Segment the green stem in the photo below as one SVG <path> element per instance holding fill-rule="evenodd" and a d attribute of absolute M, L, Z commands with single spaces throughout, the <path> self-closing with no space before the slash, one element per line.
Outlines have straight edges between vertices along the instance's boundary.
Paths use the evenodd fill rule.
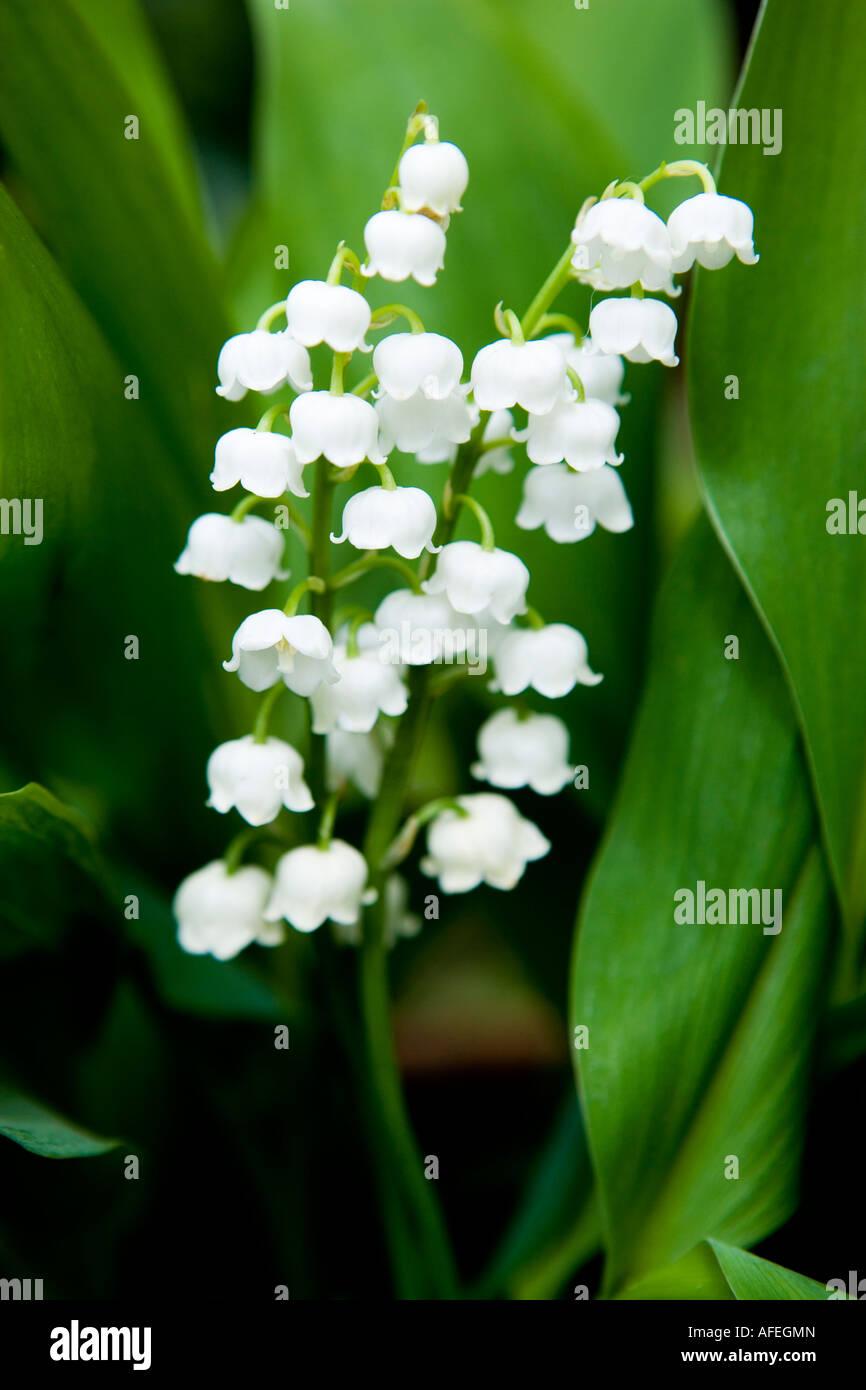
<path fill-rule="evenodd" d="M 329 581 L 329 590 L 336 591 L 353 583 L 375 569 L 385 567 L 397 571 L 408 583 L 415 593 L 423 592 L 417 575 L 407 563 L 393 556 L 381 555 L 377 552 L 365 552 L 361 557 L 333 575 Z"/>
<path fill-rule="evenodd" d="M 294 616 L 302 598 L 308 592 L 323 593 L 326 586 L 325 580 L 315 574 L 311 574 L 306 578 L 299 582 L 291 591 L 284 606 L 284 613 L 290 617 Z"/>
<path fill-rule="evenodd" d="M 572 278 L 572 258 L 574 254 L 574 246 L 569 242 L 567 247 L 530 304 L 521 321 L 522 331 L 526 339 L 531 338 L 538 327 L 542 318 L 561 291 Z"/>
<path fill-rule="evenodd" d="M 278 317 L 286 312 L 286 300 L 283 299 L 270 306 L 263 312 L 256 324 L 256 330 L 270 331 L 272 324 Z"/>
<path fill-rule="evenodd" d="M 253 730 L 254 741 L 261 744 L 266 741 L 269 720 L 274 704 L 286 688 L 284 681 L 280 681 L 267 692 L 260 703 Z"/>
<path fill-rule="evenodd" d="M 340 792 L 336 791 L 331 794 L 326 803 L 320 822 L 317 840 L 317 847 L 321 850 L 327 849 L 332 838 L 340 796 Z"/>
<path fill-rule="evenodd" d="M 330 537 L 332 514 L 333 484 L 330 479 L 327 461 L 322 456 L 315 465 L 310 546 L 310 571 L 324 580 L 324 587 L 313 595 L 311 606 L 313 612 L 330 631 L 333 617 L 333 597 L 329 581 L 330 573 Z M 321 805 L 325 799 L 327 783 L 326 752 L 326 739 L 324 735 L 313 734 L 311 729 L 307 769 L 311 791 L 316 804 Z"/>
<path fill-rule="evenodd" d="M 680 177 L 699 177 L 705 192 L 716 193 L 715 181 L 707 166 L 697 161 L 691 160 L 681 160 L 668 163 L 663 161 L 657 169 L 640 181 L 639 188 L 645 192 L 664 179 Z"/>
<path fill-rule="evenodd" d="M 418 314 L 407 306 L 397 303 L 392 303 L 377 308 L 372 316 L 370 327 L 376 329 L 388 326 L 399 317 L 403 317 L 409 325 L 413 334 L 425 332 L 424 325 Z"/>
<path fill-rule="evenodd" d="M 475 498 L 468 494 L 452 494 L 449 505 L 449 509 L 462 504 L 468 506 L 475 516 L 479 524 L 481 532 L 481 545 L 483 550 L 491 552 L 495 549 L 495 537 L 493 527 L 487 512 Z"/>
<path fill-rule="evenodd" d="M 231 513 L 231 519 L 236 522 L 240 522 L 247 514 L 257 506 L 269 501 L 254 494 L 250 494 L 239 501 Z"/>

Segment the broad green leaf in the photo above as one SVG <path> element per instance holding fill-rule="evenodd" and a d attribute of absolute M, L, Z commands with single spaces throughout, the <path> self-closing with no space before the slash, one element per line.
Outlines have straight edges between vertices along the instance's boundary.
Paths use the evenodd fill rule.
<path fill-rule="evenodd" d="M 322 275 L 341 237 L 363 254 L 363 228 L 390 177 L 408 116 L 421 97 L 440 118 L 440 132 L 464 148 L 472 171 L 462 214 L 450 222 L 445 269 L 432 290 L 370 282 L 371 302 L 399 299 L 416 307 L 428 328 L 456 338 L 467 361 L 494 333 L 492 314 L 498 300 L 524 308 L 564 248 L 581 202 L 619 174 L 648 170 L 680 148 L 673 145 L 674 109 L 712 93 L 725 100 L 730 49 L 722 6 L 693 0 L 626 0 L 582 12 L 561 0 L 539 0 L 531 8 L 514 0 L 437 0 L 424 6 L 389 0 L 361 9 L 350 0 L 292 0 L 291 11 L 276 10 L 271 0 L 248 0 L 258 67 L 254 152 L 254 200 L 235 247 L 230 276 L 245 324 L 301 278 Z M 490 509 L 500 544 L 524 554 L 533 574 L 532 602 L 546 617 L 574 623 L 587 636 L 595 668 L 605 674 L 604 693 L 580 689 L 565 704 L 577 735 L 573 761 L 592 767 L 582 804 L 597 812 L 609 802 L 643 667 L 647 611 L 654 567 L 653 506 L 655 412 L 662 373 L 636 367 L 626 384 L 634 399 L 623 415 L 624 481 L 635 509 L 636 527 L 629 535 L 596 534 L 580 545 L 558 547 L 542 533 L 514 532 L 523 464 L 511 478 L 483 478 L 476 495 Z M 440 490 L 443 471 L 398 461 L 399 480 Z M 586 319 L 589 295 L 573 288 L 561 306 Z M 275 247 L 289 247 L 290 268 L 274 269 Z"/>
<path fill-rule="evenodd" d="M 238 727 L 224 711 L 239 708 L 237 683 L 219 668 L 233 628 L 249 601 L 242 592 L 177 576 L 172 569 L 191 519 L 201 510 L 196 491 L 179 480 L 174 452 L 156 430 L 146 403 L 123 400 L 123 373 L 93 322 L 11 200 L 0 189 L 0 315 L 4 328 L 0 350 L 0 491 L 6 499 L 26 499 L 42 508 L 42 543 L 30 545 L 24 533 L 0 538 L 0 624 L 9 661 L 4 687 L 3 754 L 17 780 L 46 780 L 88 811 L 98 827 L 122 825 L 153 872 L 161 857 L 204 853 L 204 782 L 204 764 L 221 728 Z M 177 796 L 178 786 L 203 789 L 197 805 Z M 199 498 L 207 491 L 206 463 L 202 461 Z"/>
<path fill-rule="evenodd" d="M 838 498 L 847 518 L 851 494 L 856 531 L 866 413 L 858 345 L 866 304 L 861 232 L 866 216 L 866 186 L 859 174 L 866 158 L 866 89 L 861 76 L 866 41 L 866 7 L 854 0 L 819 7 L 769 0 L 736 105 L 784 113 L 783 146 L 779 156 L 765 156 L 759 144 L 728 146 L 722 166 L 721 192 L 746 200 L 753 209 L 759 265 L 698 274 L 689 339 L 692 411 L 698 457 L 715 524 L 735 559 L 782 657 L 804 732 L 833 872 L 852 937 L 866 910 L 866 742 L 862 714 L 866 653 L 860 634 L 866 614 L 866 542 L 860 534 L 830 534 L 828 506 Z M 732 374 L 739 380 L 739 399 L 725 399 L 725 381 Z M 847 986 L 854 988 L 852 958 Z"/>
<path fill-rule="evenodd" d="M 177 473 L 197 478 L 199 469 L 206 470 L 219 420 L 228 420 L 229 411 L 214 397 L 216 352 L 229 333 L 219 305 L 217 269 L 203 236 L 190 219 L 189 199 L 178 197 L 178 154 L 169 134 L 165 95 L 157 95 L 152 57 L 141 50 L 129 65 L 123 55 L 138 26 L 130 16 L 112 18 L 108 30 L 100 30 L 97 13 L 82 18 L 82 0 L 58 0 L 50 6 L 31 5 L 28 0 L 10 0 L 0 8 L 0 137 L 25 191 L 26 203 L 42 235 L 115 349 L 120 363 L 117 391 L 128 373 L 139 376 L 141 401 L 158 410 L 175 441 Z M 139 116 L 138 139 L 126 138 L 128 116 Z"/>
<path fill-rule="evenodd" d="M 43 788 L 33 783 L 15 792 L 0 795 L 0 958 L 34 946 L 50 948 L 57 944 L 64 924 L 78 914 L 104 910 L 104 897 L 94 881 L 96 862 L 87 823 Z"/>
<path fill-rule="evenodd" d="M 829 1295 L 826 1286 L 795 1272 L 742 1250 L 715 1240 L 709 1240 L 709 1244 L 736 1299 L 741 1300 L 797 1300 L 828 1301 Z"/>
<path fill-rule="evenodd" d="M 589 1027 L 589 1047 L 576 1055 L 609 1252 L 608 1290 L 678 1258 L 706 1236 L 752 1245 L 785 1219 L 794 1201 L 801 1148 L 805 1089 L 833 919 L 796 728 L 775 657 L 733 572 L 704 521 L 690 537 L 663 590 L 653 635 L 653 664 L 611 827 L 584 901 L 573 973 L 572 1021 Z M 674 915 L 681 889 L 697 894 L 700 881 L 710 890 L 761 889 L 782 894 L 782 931 L 766 935 L 763 925 L 678 924 Z M 739 659 L 724 658 L 731 636 L 739 638 Z"/>
<path fill-rule="evenodd" d="M 702 1242 L 678 1260 L 662 1268 L 654 1270 L 620 1290 L 614 1297 L 622 1301 L 732 1301 L 733 1294 L 707 1242 Z"/>
<path fill-rule="evenodd" d="M 193 228 L 202 231 L 202 215 L 198 194 L 196 168 L 182 113 L 171 88 L 145 18 L 140 0 L 69 0 L 71 9 L 103 52 L 110 67 L 129 92 L 131 98 L 130 111 L 153 136 L 163 171 L 171 180 L 173 193 L 179 205 L 186 213 Z"/>
<path fill-rule="evenodd" d="M 60 1159 L 89 1157 L 105 1153 L 118 1146 L 120 1140 L 101 1137 L 59 1115 L 39 1102 L 0 1083 L 0 1134 L 31 1152 L 44 1157 Z"/>

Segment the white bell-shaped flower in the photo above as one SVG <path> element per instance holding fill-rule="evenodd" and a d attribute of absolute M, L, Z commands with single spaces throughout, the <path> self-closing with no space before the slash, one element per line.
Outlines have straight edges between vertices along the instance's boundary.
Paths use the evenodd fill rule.
<path fill-rule="evenodd" d="M 333 643 L 328 630 L 318 618 L 312 615 L 287 616 L 282 610 L 272 608 L 255 613 L 243 620 L 232 638 L 232 658 L 223 664 L 225 670 L 238 673 L 240 679 L 249 689 L 262 692 L 282 679 L 288 688 L 298 694 L 308 697 L 322 683 L 335 683 L 339 678 L 332 661 Z"/>
<path fill-rule="evenodd" d="M 613 407 L 626 404 L 630 396 L 622 394 L 625 366 L 623 358 L 616 354 L 605 354 L 598 350 L 588 337 L 578 345 L 571 334 L 551 335 L 551 340 L 558 343 L 565 354 L 567 364 L 580 378 L 587 399 L 598 399 Z"/>
<path fill-rule="evenodd" d="M 363 233 L 369 261 L 362 267 L 363 274 L 369 277 L 378 274 L 386 281 L 401 282 L 411 277 L 420 285 L 428 287 L 435 283 L 437 272 L 443 268 L 446 243 L 445 233 L 439 225 L 424 215 L 392 210 L 376 212 L 367 223 Z"/>
<path fill-rule="evenodd" d="M 226 491 L 240 483 L 249 492 L 262 497 L 273 498 L 281 496 L 287 491 L 298 497 L 307 498 L 309 494 L 303 483 L 302 465 L 297 458 L 291 438 L 279 433 L 239 426 L 220 437 L 215 448 L 214 468 L 209 477 L 215 491 Z"/>
<path fill-rule="evenodd" d="M 309 845 L 294 848 L 281 857 L 276 866 L 273 889 L 265 910 L 266 920 L 273 922 L 284 919 L 299 932 L 312 932 L 328 919 L 345 926 L 352 926 L 360 917 L 362 906 L 370 898 L 366 892 L 367 863 L 359 851 L 342 840 L 335 839 L 325 848 Z"/>
<path fill-rule="evenodd" d="M 323 342 L 337 352 L 370 351 L 364 337 L 371 318 L 371 309 L 365 297 L 353 289 L 340 285 L 331 285 L 319 280 L 304 280 L 295 285 L 289 293 L 286 303 L 288 329 L 297 341 L 309 348 Z"/>
<path fill-rule="evenodd" d="M 521 816 L 509 798 L 492 793 L 458 796 L 457 802 L 464 814 L 452 809 L 443 810 L 429 825 L 427 837 L 427 854 L 420 864 L 423 872 L 438 879 L 443 892 L 453 893 L 470 891 L 483 883 L 502 890 L 513 889 L 522 876 L 528 863 L 541 858 L 551 849 L 550 842 L 533 823 Z"/>
<path fill-rule="evenodd" d="M 461 210 L 460 201 L 468 185 L 469 167 L 464 155 L 458 147 L 448 142 L 433 142 L 412 145 L 400 159 L 398 178 L 402 197 L 402 206 L 409 212 L 417 212 L 423 209 L 441 217 Z"/>
<path fill-rule="evenodd" d="M 517 615 L 526 612 L 526 593 L 530 578 L 529 569 L 516 555 L 498 548 L 486 551 L 478 542 L 458 541 L 443 546 L 434 574 L 421 585 L 427 594 L 445 594 L 454 609 L 461 614 L 479 615 L 488 612 L 498 623 L 508 623 Z"/>
<path fill-rule="evenodd" d="M 505 441 L 499 448 L 486 448 L 479 458 L 472 476 L 477 479 L 489 471 L 501 475 L 512 472 L 515 462 L 509 444 L 513 437 L 514 419 L 510 410 L 493 411 L 482 434 L 482 441 L 486 444 L 496 441 Z M 417 462 L 425 464 L 453 463 L 456 459 L 458 446 L 444 439 L 434 439 L 431 443 L 415 451 Z M 468 403 L 468 424 L 470 432 L 478 423 L 480 412 L 474 404 Z"/>
<path fill-rule="evenodd" d="M 372 800 L 378 794 L 384 763 L 384 754 L 381 742 L 374 733 L 353 733 L 337 728 L 327 734 L 327 766 L 329 791 L 335 791 L 344 783 L 349 782 L 356 786 L 362 795 Z"/>
<path fill-rule="evenodd" d="M 230 875 L 223 860 L 210 863 L 183 880 L 173 899 L 173 911 L 178 927 L 178 942 L 185 952 L 196 955 L 209 954 L 222 961 L 230 959 L 252 943 L 270 946 L 279 945 L 285 937 L 282 928 L 265 920 L 264 911 L 271 888 L 271 879 L 263 868 L 246 864 Z"/>
<path fill-rule="evenodd" d="M 583 473 L 575 472 L 565 464 L 531 468 L 524 479 L 522 503 L 516 517 L 516 523 L 521 529 L 530 530 L 543 526 L 549 537 L 559 543 L 573 543 L 586 538 L 594 531 L 597 523 L 610 532 L 623 532 L 633 527 L 633 514 L 619 473 L 610 466 Z"/>
<path fill-rule="evenodd" d="M 174 566 L 177 573 L 193 575 L 211 581 L 229 581 L 251 590 L 262 590 L 275 579 L 286 579 L 289 572 L 281 567 L 284 544 L 283 533 L 263 518 L 248 515 L 237 521 L 228 515 L 209 513 L 196 519 L 190 527 L 185 547 Z"/>
<path fill-rule="evenodd" d="M 383 653 L 387 650 L 395 662 L 412 666 L 452 662 L 465 656 L 470 636 L 466 615 L 458 615 L 444 594 L 415 593 L 409 589 L 396 589 L 385 596 L 376 610 L 375 622 L 380 634 Z"/>
<path fill-rule="evenodd" d="M 565 354 L 557 343 L 546 338 L 521 344 L 502 339 L 482 348 L 475 357 L 471 372 L 471 383 L 475 401 L 479 409 L 495 411 L 518 405 L 535 414 L 545 414 L 559 401 L 573 398 L 574 392 L 568 380 Z"/>
<path fill-rule="evenodd" d="M 340 634 L 335 642 L 333 660 L 339 679 L 334 685 L 320 686 L 310 696 L 313 716 L 313 731 L 317 734 L 327 734 L 338 728 L 349 733 L 370 733 L 381 714 L 396 716 L 403 714 L 407 708 L 408 696 L 401 668 L 389 659 L 390 653 L 382 644 L 379 632 L 372 622 L 361 625 L 356 635 L 357 652 L 350 655 L 346 634 Z"/>
<path fill-rule="evenodd" d="M 606 464 L 619 465 L 625 456 L 616 452 L 615 442 L 620 422 L 616 409 L 600 400 L 588 399 L 584 401 L 558 402 L 551 411 L 543 415 L 530 415 L 526 431 L 514 433 L 516 439 L 526 441 L 527 455 L 533 463 L 541 465 L 564 462 L 577 471 L 582 472 L 600 469 Z"/>
<path fill-rule="evenodd" d="M 293 445 L 298 459 L 303 466 L 323 456 L 339 467 L 348 467 L 369 459 L 372 463 L 383 464 L 386 458 L 379 445 L 379 419 L 373 405 L 352 394 L 336 395 L 326 391 L 316 391 L 296 398 L 290 409 Z"/>
<path fill-rule="evenodd" d="M 568 730 L 561 720 L 552 715 L 529 713 L 522 717 L 512 708 L 502 708 L 486 719 L 478 734 L 478 760 L 471 768 L 472 775 L 498 788 L 511 789 L 527 787 L 542 795 L 555 795 L 573 780 L 574 770 L 568 760 Z"/>
<path fill-rule="evenodd" d="M 373 356 L 373 368 L 379 380 L 380 392 L 397 401 L 405 401 L 417 393 L 429 399 L 442 400 L 452 394 L 459 385 L 463 367 L 463 358 L 459 347 L 445 336 L 434 333 L 397 333 L 384 338 L 375 348 Z"/>
<path fill-rule="evenodd" d="M 716 193 L 704 192 L 682 202 L 671 214 L 667 224 L 671 241 L 674 270 L 678 273 L 688 271 L 696 261 L 705 268 L 716 269 L 727 265 L 734 255 L 745 265 L 755 264 L 759 258 L 755 252 L 753 242 L 754 219 L 752 211 L 745 202 Z"/>
<path fill-rule="evenodd" d="M 209 757 L 206 774 L 210 795 L 208 806 L 223 814 L 234 808 L 251 826 L 269 825 L 278 815 L 282 806 L 293 812 L 306 812 L 313 808 L 313 798 L 303 778 L 304 764 L 301 755 L 288 743 L 272 736 L 258 743 L 251 734 L 219 745 Z"/>
<path fill-rule="evenodd" d="M 494 654 L 496 678 L 490 687 L 509 696 L 516 695 L 529 688 L 548 698 L 560 698 L 570 692 L 576 684 L 591 686 L 599 683 L 604 677 L 593 672 L 589 665 L 587 644 L 582 634 L 566 624 L 554 623 L 539 629 L 513 629 L 498 645 Z"/>
<path fill-rule="evenodd" d="M 386 880 L 384 889 L 385 905 L 383 940 L 386 948 L 391 949 L 399 939 L 415 937 L 421 929 L 422 919 L 419 914 L 411 912 L 409 908 L 409 883 L 400 875 L 391 873 Z M 360 921 L 347 926 L 334 924 L 333 935 L 341 944 L 357 946 L 361 944 L 362 934 Z"/>
<path fill-rule="evenodd" d="M 218 355 L 217 372 L 220 384 L 216 389 L 218 394 L 231 401 L 238 401 L 244 397 L 248 389 L 266 395 L 271 394 L 287 383 L 296 391 L 309 391 L 312 387 L 312 376 L 309 355 L 305 348 L 286 331 L 271 333 L 261 328 L 251 332 L 233 336 L 225 344 Z"/>
<path fill-rule="evenodd" d="M 612 197 L 593 204 L 579 216 L 571 238 L 576 249 L 571 263 L 577 271 L 597 271 L 603 283 L 613 288 L 627 288 L 639 282 L 646 290 L 676 292 L 671 276 L 672 260 L 670 235 L 664 221 L 640 201 L 627 197 Z"/>
<path fill-rule="evenodd" d="M 347 502 L 342 513 L 342 535 L 331 534 L 331 541 L 336 544 L 347 541 L 358 550 L 382 550 L 392 548 L 405 559 L 416 559 L 425 549 L 434 554 L 438 549 L 431 541 L 437 522 L 436 508 L 428 493 L 418 487 L 394 487 L 373 486 L 354 494 Z"/>
<path fill-rule="evenodd" d="M 603 353 L 620 354 L 632 362 L 641 363 L 657 360 L 670 367 L 675 367 L 680 359 L 673 353 L 678 321 L 671 307 L 659 300 L 624 297 L 603 300 L 596 304 L 591 311 L 589 325 L 593 344 Z"/>
<path fill-rule="evenodd" d="M 468 440 L 477 418 L 475 410 L 466 400 L 463 390 L 459 388 L 445 399 L 431 399 L 418 392 L 407 399 L 398 401 L 389 396 L 381 396 L 374 407 L 379 418 L 381 443 L 386 452 L 396 448 L 402 452 L 419 454 L 423 451 L 442 452 L 445 457 L 452 446 Z"/>

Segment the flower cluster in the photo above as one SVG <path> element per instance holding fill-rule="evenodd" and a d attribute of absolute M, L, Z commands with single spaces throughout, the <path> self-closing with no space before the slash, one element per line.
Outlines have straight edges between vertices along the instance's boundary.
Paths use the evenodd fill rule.
<path fill-rule="evenodd" d="M 499 336 L 475 354 L 467 375 L 460 347 L 399 303 L 372 308 L 367 296 L 377 280 L 433 285 L 443 265 L 449 219 L 460 210 L 470 171 L 459 148 L 439 140 L 436 120 L 417 109 L 380 208 L 366 221 L 364 262 L 341 242 L 325 279 L 301 281 L 248 332 L 231 337 L 218 355 L 218 393 L 230 401 L 281 392 L 254 428 L 232 428 L 217 441 L 211 482 L 216 493 L 240 487 L 244 494 L 231 514 L 208 513 L 193 522 L 176 570 L 258 591 L 289 577 L 283 563 L 285 531 L 253 509 L 284 515 L 307 547 L 309 567 L 284 600 L 250 613 L 235 631 L 225 669 L 262 698 L 252 731 L 218 746 L 207 763 L 208 806 L 247 822 L 224 854 L 183 881 L 174 903 L 182 949 L 226 959 L 250 944 L 273 945 L 284 939 L 284 923 L 305 934 L 330 921 L 338 940 L 384 946 L 418 930 L 419 918 L 408 911 L 406 882 L 394 872 L 423 825 L 428 839 L 421 867 L 447 893 L 466 892 L 481 884 L 510 890 L 551 844 L 505 793 L 525 788 L 540 796 L 555 796 L 573 781 L 567 726 L 555 714 L 524 705 L 529 691 L 549 702 L 597 682 L 583 634 L 563 622 L 546 622 L 529 603 L 530 571 L 519 555 L 497 545 L 488 515 L 468 490 L 483 472 L 506 478 L 521 445 L 529 461 L 515 523 L 567 546 L 587 538 L 597 526 L 619 533 L 633 526 L 632 511 L 618 471 L 624 457 L 618 441 L 626 361 L 675 364 L 676 315 L 669 305 L 645 292 L 677 293 L 673 278 L 697 262 L 707 267 L 754 262 L 751 212 L 744 204 L 717 194 L 705 167 L 686 161 L 661 166 L 639 184 L 616 183 L 580 209 L 569 246 L 525 314 L 498 306 L 494 317 Z M 472 776 L 493 790 L 457 793 L 407 814 L 405 776 L 424 717 L 409 718 L 449 685 L 434 668 L 452 663 L 462 675 L 469 646 L 482 637 L 493 666 L 489 687 L 495 706 L 480 728 Z M 306 754 L 267 732 L 271 713 L 285 689 L 307 704 L 310 736 Z M 643 195 L 661 178 L 698 175 L 705 191 L 681 203 L 666 223 L 646 206 Z M 343 799 L 352 787 L 373 803 L 362 849 L 334 834 Z M 374 570 L 399 574 L 398 583 L 372 611 L 360 605 L 340 606 L 342 592 Z M 448 467 L 440 504 L 422 487 L 400 482 L 396 453 Z M 592 307 L 587 329 L 552 305 L 575 282 L 607 295 Z M 332 354 L 328 384 L 315 381 L 309 351 L 324 343 Z M 344 503 L 339 527 L 332 525 L 334 491 L 366 473 Z M 453 537 L 461 514 L 478 526 L 479 540 Z M 331 567 L 340 546 L 359 553 L 340 570 Z M 251 845 L 271 867 L 241 862 Z M 375 904 L 370 926 L 361 927 L 363 910 Z M 297 504 L 313 496 L 306 517 Z"/>

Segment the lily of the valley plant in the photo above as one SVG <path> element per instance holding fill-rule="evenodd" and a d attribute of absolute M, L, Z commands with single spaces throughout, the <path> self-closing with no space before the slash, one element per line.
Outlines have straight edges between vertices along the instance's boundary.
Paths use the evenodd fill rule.
<path fill-rule="evenodd" d="M 276 397 L 254 429 L 234 428 L 217 441 L 211 481 L 216 492 L 244 490 L 235 510 L 194 520 L 177 571 L 239 585 L 264 596 L 234 633 L 224 669 L 263 697 L 253 726 L 216 748 L 207 763 L 209 807 L 247 822 L 219 859 L 189 874 L 174 901 L 181 948 L 227 960 L 251 944 L 278 945 L 288 929 L 308 934 L 329 923 L 336 938 L 360 948 L 360 993 L 372 1083 L 390 1173 L 396 1174 L 400 1218 L 391 1234 L 397 1275 L 408 1229 L 441 1296 L 457 1289 L 449 1244 L 407 1121 L 389 1030 L 386 951 L 399 937 L 419 929 L 397 867 L 426 833 L 421 869 L 447 894 L 468 892 L 484 883 L 508 891 L 551 850 L 551 843 L 506 795 L 525 786 L 540 796 L 558 795 L 573 780 L 566 727 L 549 706 L 576 686 L 599 684 L 582 633 L 530 606 L 531 573 L 515 549 L 517 533 L 503 546 L 470 489 L 475 476 L 512 471 L 520 444 L 528 459 L 516 527 L 543 528 L 554 544 L 575 544 L 599 526 L 616 533 L 633 526 L 617 441 L 625 362 L 676 365 L 677 315 L 661 295 L 679 295 L 674 279 L 697 262 L 710 268 L 755 261 L 750 208 L 718 193 L 706 167 L 688 160 L 662 165 L 640 181 L 616 182 L 582 204 L 563 254 L 524 313 L 496 306 L 497 338 L 478 352 L 467 374 L 461 348 L 398 302 L 372 310 L 365 294 L 376 279 L 433 287 L 444 266 L 449 219 L 460 211 L 470 172 L 460 149 L 439 139 L 437 122 L 422 103 L 410 119 L 392 180 L 365 228 L 365 258 L 340 243 L 323 280 L 302 280 L 251 329 L 228 340 L 217 363 L 220 395 L 237 402 L 249 391 Z M 482 633 L 494 666 L 491 686 L 499 705 L 478 731 L 475 783 L 419 808 L 413 802 L 412 774 L 431 701 L 448 688 L 435 667 L 460 662 Z M 302 750 L 268 734 L 270 716 L 279 698 L 306 702 L 310 737 Z M 647 206 L 644 195 L 663 178 L 699 178 L 703 190 L 679 204 L 666 223 Z M 268 519 L 278 499 L 307 545 L 308 572 L 289 577 L 283 563 L 285 532 Z M 393 575 L 394 588 L 374 611 L 343 603 L 344 591 L 375 568 Z M 404 484 L 388 462 L 395 450 L 445 470 L 434 492 Z M 352 844 L 340 833 L 341 804 L 350 784 L 371 803 L 362 843 Z M 586 327 L 555 305 L 574 280 L 593 287 L 594 304 Z M 314 380 L 309 350 L 323 343 L 331 350 L 329 380 Z M 338 520 L 332 513 L 334 488 L 350 479 L 358 484 Z M 471 512 L 478 539 L 453 539 L 462 510 Z M 293 501 L 312 496 L 309 526 Z"/>

